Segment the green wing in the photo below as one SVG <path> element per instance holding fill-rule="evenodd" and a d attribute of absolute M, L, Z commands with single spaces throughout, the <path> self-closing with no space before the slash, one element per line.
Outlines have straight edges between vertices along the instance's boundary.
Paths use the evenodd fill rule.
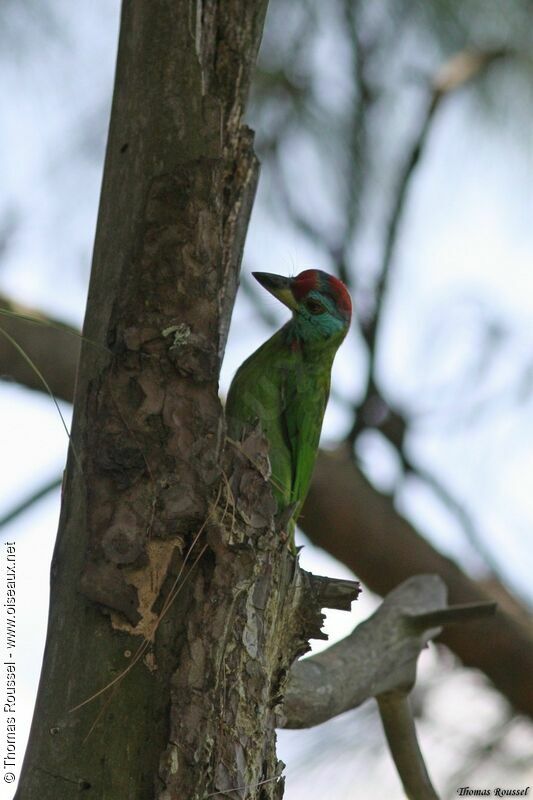
<path fill-rule="evenodd" d="M 228 432 L 231 438 L 240 439 L 246 429 L 259 423 L 270 444 L 270 459 L 272 470 L 272 487 L 280 511 L 291 504 L 292 478 L 292 454 L 287 440 L 282 402 L 282 387 L 287 371 L 291 371 L 283 341 L 279 331 L 240 366 L 232 382 L 226 402 L 226 417 L 228 425 Z"/>
<path fill-rule="evenodd" d="M 331 363 L 323 364 L 321 369 L 314 369 L 297 354 L 289 352 L 282 338 L 282 331 L 279 331 L 240 367 L 230 387 L 226 407 L 229 434 L 233 438 L 239 438 L 247 426 L 259 422 L 270 443 L 270 458 L 272 469 L 272 487 L 280 511 L 296 504 L 292 517 L 296 519 L 307 493 L 315 462 L 323 419 L 329 393 Z"/>
<path fill-rule="evenodd" d="M 309 375 L 302 371 L 301 375 L 287 374 L 286 379 L 283 383 L 282 390 L 283 425 L 287 443 L 291 453 L 292 474 L 291 503 L 298 503 L 294 518 L 296 518 L 307 494 L 317 454 L 323 419 L 329 395 L 329 374 Z"/>

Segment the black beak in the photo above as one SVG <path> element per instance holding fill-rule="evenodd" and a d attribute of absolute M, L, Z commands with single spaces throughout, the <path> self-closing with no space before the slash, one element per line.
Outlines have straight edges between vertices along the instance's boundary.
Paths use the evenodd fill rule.
<path fill-rule="evenodd" d="M 289 308 L 295 310 L 297 306 L 291 287 L 292 283 L 292 279 L 287 277 L 269 273 L 259 272 L 253 272 L 252 274 L 261 285 L 274 296 Z"/>

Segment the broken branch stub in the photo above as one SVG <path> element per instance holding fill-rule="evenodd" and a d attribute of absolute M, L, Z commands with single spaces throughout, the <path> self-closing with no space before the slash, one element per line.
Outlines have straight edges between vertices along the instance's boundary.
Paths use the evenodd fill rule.
<path fill-rule="evenodd" d="M 323 722 L 363 703 L 366 699 L 394 691 L 409 692 L 415 682 L 418 655 L 430 639 L 439 634 L 443 624 L 471 620 L 494 613 L 496 606 L 492 603 L 477 603 L 446 607 L 446 588 L 441 578 L 432 574 L 411 577 L 390 593 L 372 616 L 356 627 L 349 636 L 326 650 L 293 666 L 279 719 L 279 726 L 285 728 L 306 728 Z"/>
<path fill-rule="evenodd" d="M 439 633 L 443 624 L 464 622 L 493 614 L 497 607 L 492 603 L 475 603 L 453 606 L 446 606 L 447 589 L 443 581 L 436 575 L 424 575 L 410 578 L 390 593 L 372 616 L 354 629 L 350 635 L 327 650 L 294 665 L 290 673 L 283 706 L 278 714 L 278 727 L 291 728 L 311 727 L 358 706 L 370 697 L 376 698 L 389 747 L 407 796 L 411 800 L 439 800 L 432 785 L 418 744 L 414 722 L 408 700 L 408 695 L 415 683 L 418 656 L 429 640 Z"/>
<path fill-rule="evenodd" d="M 292 667 L 278 726 L 285 728 L 304 728 L 319 724 L 345 711 L 356 707 L 370 697 L 400 688 L 409 690 L 415 682 L 417 657 L 429 639 L 439 631 L 434 628 L 420 632 L 413 628 L 409 620 L 414 614 L 442 609 L 446 601 L 446 588 L 438 576 L 416 576 L 406 581 L 389 594 L 371 617 L 356 627 L 349 636 L 321 653 L 297 663 Z"/>

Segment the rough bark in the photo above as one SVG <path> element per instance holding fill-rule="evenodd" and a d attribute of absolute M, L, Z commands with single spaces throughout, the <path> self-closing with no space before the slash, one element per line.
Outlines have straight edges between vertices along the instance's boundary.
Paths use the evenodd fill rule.
<path fill-rule="evenodd" d="M 314 543 L 323 547 L 353 570 L 370 589 L 383 596 L 409 577 L 421 573 L 433 573 L 441 577 L 448 588 L 450 603 L 484 602 L 495 598 L 463 573 L 455 563 L 438 552 L 395 510 L 391 499 L 378 493 L 365 478 L 344 449 L 333 453 L 322 452 L 316 467 L 310 492 L 300 520 L 301 527 Z M 512 607 L 509 614 L 505 612 L 506 598 L 495 596 L 502 608 L 496 623 L 491 620 L 478 623 L 477 635 L 473 637 L 467 628 L 458 627 L 446 631 L 440 640 L 451 648 L 467 666 L 480 668 L 517 710 L 533 717 L 533 640 L 531 628 L 520 622 Z"/>
<path fill-rule="evenodd" d="M 482 670 L 514 707 L 533 716 L 530 674 L 533 663 L 533 639 L 530 632 L 530 614 L 497 580 L 481 584 L 473 581 L 453 562 L 434 549 L 395 509 L 389 498 L 384 497 L 367 481 L 353 462 L 342 453 L 320 452 L 311 490 L 300 524 L 310 539 L 348 565 L 375 592 L 385 595 L 407 577 L 419 573 L 435 572 L 443 577 L 450 588 L 452 602 L 464 602 L 495 599 L 502 611 L 491 625 L 491 636 L 473 637 L 463 630 L 448 631 L 442 639 L 466 665 Z M 72 402 L 72 393 L 62 393 L 62 386 L 73 386 L 73 359 L 63 344 L 67 338 L 79 348 L 79 339 L 60 333 L 60 347 L 50 351 L 46 348 L 39 356 L 37 363 L 57 396 Z M 26 364 L 8 342 L 4 351 L 0 337 L 0 367 L 19 382 L 42 391 L 42 384 L 35 385 L 35 376 L 26 374 Z M 14 320 L 8 330 L 34 354 L 42 329 Z M 40 318 L 40 311 L 24 309 L 30 316 Z M 4 307 L 11 308 L 12 303 L 4 301 Z M 334 480 L 326 482 L 330 474 Z M 0 324 L 6 328 L 4 319 Z"/>
<path fill-rule="evenodd" d="M 112 116 L 85 329 L 75 407 L 73 438 L 75 458 L 69 458 L 58 539 L 52 566 L 52 592 L 48 638 L 35 717 L 17 799 L 91 796 L 104 799 L 225 797 L 236 791 L 261 800 L 282 797 L 281 765 L 276 759 L 274 726 L 292 660 L 307 649 L 309 636 L 320 636 L 321 604 L 344 608 L 357 592 L 354 586 L 316 579 L 301 571 L 273 526 L 266 441 L 252 435 L 237 449 L 225 449 L 223 417 L 217 395 L 217 379 L 228 329 L 242 247 L 257 176 L 250 134 L 241 121 L 267 1 L 228 0 L 226 4 L 161 0 L 149 6 L 125 0 Z M 69 395 L 67 384 L 57 394 Z"/>
<path fill-rule="evenodd" d="M 241 120 L 267 1 L 229 0 L 225 3 L 160 0 L 147 4 L 124 0 L 115 89 L 84 334 L 93 344 L 83 343 L 75 400 L 73 444 L 82 466 L 69 457 L 58 537 L 52 565 L 52 593 L 47 643 L 33 726 L 17 797 L 21 800 L 79 797 L 79 793 L 101 800 L 195 798 L 221 796 L 234 787 L 246 786 L 247 798 L 275 798 L 283 793 L 275 751 L 274 712 L 287 671 L 309 635 L 318 635 L 321 618 L 315 591 L 273 529 L 265 441 L 251 437 L 240 450 L 224 450 L 223 414 L 217 395 L 217 379 L 232 306 L 244 236 L 257 175 L 250 134 Z"/>

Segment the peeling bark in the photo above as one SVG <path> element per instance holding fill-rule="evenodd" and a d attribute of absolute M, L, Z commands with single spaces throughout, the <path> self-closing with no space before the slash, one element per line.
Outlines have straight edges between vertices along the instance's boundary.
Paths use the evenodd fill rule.
<path fill-rule="evenodd" d="M 410 575 L 432 571 L 444 578 L 455 602 L 496 599 L 501 610 L 488 637 L 473 637 L 461 628 L 445 632 L 442 640 L 469 666 L 483 670 L 502 694 L 517 709 L 532 716 L 533 707 L 530 676 L 533 663 L 533 648 L 527 609 L 497 580 L 474 582 L 455 563 L 438 552 L 396 511 L 389 498 L 382 496 L 363 476 L 351 459 L 342 454 L 320 451 L 310 492 L 300 524 L 313 541 L 343 561 L 377 593 L 384 594 Z M 79 341 L 70 327 L 70 334 L 58 333 L 60 339 L 52 351 L 44 347 L 37 360 L 57 396 L 71 403 Z M 7 341 L 5 351 L 0 340 L 0 361 L 2 368 L 18 382 L 43 391 L 43 384 L 34 385 L 35 375 L 28 376 L 25 363 Z M 42 329 L 15 319 L 1 323 L 32 354 L 38 346 Z M 21 310 L 7 299 L 0 297 L 0 306 Z M 23 309 L 24 314 L 39 318 L 43 316 L 37 309 Z M 75 342 L 75 353 L 64 346 L 64 341 Z M 45 327 L 42 338 L 48 342 L 49 327 Z M 328 478 L 328 491 L 324 493 L 325 478 Z"/>
<path fill-rule="evenodd" d="M 274 530 L 268 475 L 253 464 L 268 464 L 266 445 L 258 437 L 238 450 L 225 447 L 223 416 L 217 393 L 218 374 L 227 334 L 246 228 L 258 174 L 251 134 L 241 121 L 267 2 L 188 3 L 164 0 L 148 5 L 124 1 L 115 90 L 84 335 L 75 402 L 73 440 L 83 471 L 69 458 L 58 538 L 52 566 L 52 594 L 47 644 L 35 716 L 17 798 L 76 798 L 80 791 L 103 800 L 199 798 L 247 785 L 247 797 L 281 797 L 283 789 L 275 748 L 274 714 L 292 660 L 306 649 L 309 636 L 320 635 L 321 614 L 316 592 Z"/>
<path fill-rule="evenodd" d="M 124 0 L 115 91 L 84 335 L 75 400 L 73 443 L 82 461 L 69 457 L 58 537 L 53 562 L 49 629 L 36 709 L 17 800 L 93 797 L 104 800 L 226 797 L 236 790 L 252 799 L 282 798 L 283 781 L 275 750 L 275 725 L 291 664 L 321 632 L 321 606 L 347 607 L 358 591 L 355 585 L 315 578 L 302 571 L 275 529 L 266 443 L 255 433 L 237 447 L 226 445 L 217 382 L 230 319 L 245 233 L 258 175 L 251 133 L 242 123 L 243 112 L 267 2 L 162 0 L 149 4 Z"/>
<path fill-rule="evenodd" d="M 415 683 L 418 656 L 429 640 L 440 632 L 442 625 L 462 623 L 494 615 L 496 603 L 474 603 L 448 607 L 446 600 L 447 590 L 442 580 L 434 575 L 418 575 L 407 580 L 388 595 L 374 614 L 354 629 L 352 633 L 326 650 L 294 665 L 291 669 L 283 701 L 278 712 L 278 726 L 288 728 L 301 728 L 316 725 L 354 708 L 372 697 L 376 698 L 389 747 L 407 796 L 413 800 L 439 800 L 432 785 L 418 744 L 413 716 L 409 705 L 408 696 Z"/>

